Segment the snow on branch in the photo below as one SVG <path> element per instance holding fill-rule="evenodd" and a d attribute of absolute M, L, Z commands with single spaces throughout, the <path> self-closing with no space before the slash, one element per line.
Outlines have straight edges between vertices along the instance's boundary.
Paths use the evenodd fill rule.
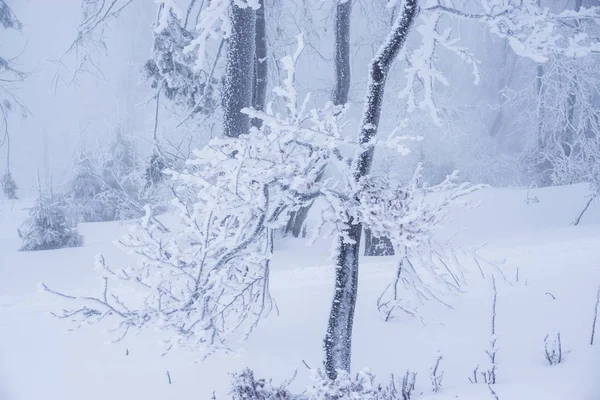
<path fill-rule="evenodd" d="M 288 111 L 275 110 L 272 102 L 262 111 L 243 109 L 248 116 L 262 120 L 261 127 L 235 138 L 216 138 L 195 152 L 182 172 L 169 172 L 173 183 L 173 204 L 179 212 L 178 221 L 159 221 L 149 206 L 145 208 L 145 216 L 119 244 L 137 260 L 137 265 L 113 267 L 101 256 L 96 263 L 103 273 L 104 284 L 100 296 L 62 296 L 74 305 L 57 315 L 74 321 L 78 324 L 112 320 L 119 340 L 132 330 L 153 327 L 162 332 L 168 347 L 187 346 L 206 355 L 218 350 L 231 350 L 230 340 L 248 336 L 275 307 L 269 288 L 274 232 L 286 225 L 291 213 L 321 197 L 324 204 L 312 237 L 335 237 L 334 247 L 339 244 L 337 238 L 345 233 L 350 218 L 369 228 L 377 235 L 388 236 L 398 250 L 418 248 L 429 240 L 433 228 L 451 207 L 464 205 L 464 197 L 481 187 L 458 182 L 454 173 L 440 184 L 430 187 L 420 184 L 421 168 L 407 185 L 398 185 L 388 178 L 376 179 L 368 174 L 356 180 L 351 160 L 344 153 L 363 154 L 374 146 L 372 142 L 357 143 L 343 136 L 342 129 L 346 108 L 328 103 L 321 109 L 308 109 L 309 96 L 299 103 L 294 81 L 295 66 L 302 48 L 302 37 L 298 36 L 298 52 L 281 60 L 286 74 L 281 86 L 274 91 Z M 460 287 L 458 276 L 440 263 L 438 270 L 428 272 L 436 279 L 437 273 L 449 286 Z M 326 167 L 335 169 L 330 179 L 317 179 Z M 416 269 L 412 279 L 416 282 L 424 276 Z M 436 297 L 436 292 L 423 290 L 422 295 Z"/>
<path fill-rule="evenodd" d="M 60 317 L 75 321 L 77 325 L 111 319 L 116 325 L 117 340 L 125 336 L 130 330 L 155 327 L 164 333 L 168 349 L 174 346 L 192 347 L 207 355 L 216 350 L 229 350 L 228 339 L 250 334 L 261 320 L 274 308 L 269 289 L 270 260 L 273 250 L 273 232 L 287 223 L 287 214 L 322 196 L 332 199 L 332 203 L 341 206 L 348 197 L 342 192 L 343 186 L 327 181 L 317 184 L 317 176 L 342 145 L 348 145 L 341 137 L 338 121 L 345 115 L 329 103 L 323 110 L 309 110 L 296 104 L 288 104 L 287 109 L 299 111 L 285 118 L 274 112 L 271 105 L 266 112 L 244 110 L 250 115 L 263 120 L 262 128 L 236 138 L 215 139 L 202 149 L 197 150 L 184 171 L 170 174 L 175 185 L 173 205 L 179 210 L 180 223 L 172 230 L 162 229 L 167 223 L 158 221 L 150 207 L 146 207 L 146 215 L 128 236 L 119 241 L 119 245 L 136 257 L 137 265 L 115 269 L 101 256 L 96 264 L 104 273 L 104 284 L 101 296 L 61 296 L 75 303 L 73 307 L 56 314 Z M 285 81 L 283 99 L 286 103 L 295 100 L 293 82 Z M 284 63 L 284 67 L 291 71 L 293 65 Z M 60 292 L 46 288 L 56 295 Z"/>
<path fill-rule="evenodd" d="M 436 64 L 438 60 L 437 52 L 443 48 L 455 54 L 471 67 L 476 85 L 480 82 L 479 61 L 467 48 L 458 45 L 458 39 L 452 37 L 452 31 L 448 26 L 440 32 L 441 21 L 445 18 L 467 19 L 483 23 L 491 33 L 501 38 L 506 38 L 514 53 L 521 57 L 528 58 L 541 64 L 554 57 L 581 58 L 600 52 L 600 41 L 593 29 L 597 27 L 600 20 L 600 7 L 581 8 L 577 11 L 569 10 L 556 14 L 539 6 L 535 0 L 518 1 L 512 0 L 481 0 L 473 3 L 481 12 L 466 12 L 474 6 L 468 2 L 463 2 L 460 7 L 449 0 L 436 0 L 432 5 L 421 8 L 421 23 L 416 29 L 422 37 L 420 44 L 406 57 L 408 64 L 405 70 L 406 86 L 400 93 L 400 98 L 406 98 L 408 102 L 407 108 L 409 112 L 419 108 L 429 112 L 434 122 L 441 126 L 439 114 L 434 98 L 436 84 L 449 85 L 448 81 Z M 420 100 L 416 92 L 423 88 Z M 579 24 L 581 20 L 589 21 L 589 24 Z"/>
<path fill-rule="evenodd" d="M 244 8 L 249 7 L 255 10 L 261 6 L 258 0 L 212 0 L 209 4 L 200 14 L 198 23 L 196 26 L 197 37 L 184 49 L 184 52 L 197 52 L 196 70 L 200 70 L 205 69 L 207 44 L 210 39 L 216 39 L 220 37 L 228 38 L 231 30 L 231 25 L 228 17 L 227 10 L 229 6 Z"/>

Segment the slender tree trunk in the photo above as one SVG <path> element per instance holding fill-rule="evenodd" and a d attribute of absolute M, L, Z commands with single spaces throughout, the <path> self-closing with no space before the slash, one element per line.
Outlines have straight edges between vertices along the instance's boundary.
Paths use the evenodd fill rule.
<path fill-rule="evenodd" d="M 348 97 L 351 79 L 350 58 L 350 20 L 352 8 L 352 0 L 338 0 L 336 7 L 336 14 L 334 30 L 335 34 L 334 50 L 335 54 L 334 69 L 334 74 L 335 84 L 332 96 L 332 102 L 336 105 L 345 105 L 348 101 Z"/>
<path fill-rule="evenodd" d="M 351 79 L 350 58 L 350 21 L 352 6 L 352 0 L 336 0 L 336 11 L 334 31 L 335 32 L 334 47 L 334 75 L 335 83 L 332 94 L 332 102 L 336 105 L 345 105 L 348 101 L 348 97 Z M 298 237 L 302 235 L 305 222 L 312 204 L 312 203 L 290 214 L 290 219 L 286 227 L 286 233 L 292 233 L 293 237 Z M 323 178 L 324 170 L 318 176 L 316 180 L 318 182 Z"/>
<path fill-rule="evenodd" d="M 565 156 L 569 157 L 571 155 L 575 132 L 574 121 L 577 98 L 576 92 L 577 88 L 577 78 L 576 74 L 572 74 L 570 78 L 567 101 L 567 111 L 566 116 L 563 149 Z M 582 5 L 582 0 L 575 0 L 574 9 L 575 12 L 579 12 Z M 576 27 L 580 26 L 580 20 L 575 20 Z"/>
<path fill-rule="evenodd" d="M 346 240 L 340 235 L 335 276 L 335 289 L 326 336 L 324 341 L 325 353 L 325 368 L 329 379 L 335 379 L 339 369 L 350 371 L 353 321 L 358 287 L 359 251 L 362 228 L 362 224 L 355 222 L 349 217 Z M 366 98 L 366 103 L 359 135 L 359 142 L 364 145 L 371 143 L 372 139 L 376 136 L 381 114 L 385 84 L 390 67 L 405 43 L 408 33 L 417 14 L 418 8 L 417 0 L 405 0 L 401 14 L 394 25 L 391 33 L 383 44 L 370 65 L 369 72 L 369 82 Z M 370 144 L 367 149 L 360 153 L 353 166 L 354 179 L 358 182 L 370 172 L 374 153 L 374 146 Z"/>
<path fill-rule="evenodd" d="M 266 28 L 265 13 L 265 0 L 259 0 L 260 8 L 256 10 L 255 33 L 254 78 L 253 85 L 252 106 L 254 109 L 264 111 L 266 100 L 268 64 Z M 253 126 L 260 127 L 262 123 L 260 119 L 255 118 L 251 120 Z"/>
<path fill-rule="evenodd" d="M 501 68 L 502 72 L 499 79 L 498 88 L 498 98 L 500 104 L 503 100 L 503 95 L 502 90 L 510 85 L 514 72 L 514 67 L 515 63 L 514 59 L 511 55 L 510 47 L 507 39 L 503 39 L 503 55 Z M 490 128 L 490 136 L 495 137 L 500 133 L 504 124 L 504 107 L 500 105 Z"/>
<path fill-rule="evenodd" d="M 227 41 L 226 61 L 222 95 L 224 119 L 223 124 L 224 136 L 234 138 L 249 132 L 250 125 L 250 118 L 241 112 L 242 108 L 250 107 L 252 103 L 255 48 L 256 12 L 250 7 L 240 8 L 235 1 L 231 0 L 228 12 L 231 25 L 231 34 Z"/>

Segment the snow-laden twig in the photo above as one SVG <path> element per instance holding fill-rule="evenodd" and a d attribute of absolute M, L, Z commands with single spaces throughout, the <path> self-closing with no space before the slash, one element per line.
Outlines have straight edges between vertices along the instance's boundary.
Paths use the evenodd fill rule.
<path fill-rule="evenodd" d="M 562 363 L 564 359 L 563 355 L 563 351 L 561 337 L 560 332 L 556 334 L 556 339 L 549 345 L 548 340 L 549 335 L 546 335 L 544 339 L 544 351 L 545 357 L 549 365 L 553 366 Z"/>
<path fill-rule="evenodd" d="M 595 344 L 594 343 L 596 324 L 598 311 L 598 307 L 600 302 L 600 289 L 599 287 L 597 294 L 596 301 L 594 309 L 594 314 L 591 332 L 590 346 L 591 345 Z"/>

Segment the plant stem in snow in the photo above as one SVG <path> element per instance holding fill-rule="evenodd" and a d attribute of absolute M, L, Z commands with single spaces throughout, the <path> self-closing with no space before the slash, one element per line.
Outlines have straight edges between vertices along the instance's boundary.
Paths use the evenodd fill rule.
<path fill-rule="evenodd" d="M 597 294 L 597 296 L 594 311 L 594 315 L 592 329 L 591 336 L 590 345 L 594 345 L 595 330 L 597 318 L 598 308 L 600 300 L 600 289 L 599 287 Z"/>

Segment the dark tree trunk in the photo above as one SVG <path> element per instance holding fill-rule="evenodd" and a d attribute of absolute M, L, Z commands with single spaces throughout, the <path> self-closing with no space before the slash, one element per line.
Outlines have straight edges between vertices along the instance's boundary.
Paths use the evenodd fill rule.
<path fill-rule="evenodd" d="M 224 120 L 223 127 L 225 137 L 238 137 L 242 134 L 248 133 L 250 126 L 250 118 L 245 114 L 241 113 L 241 109 L 252 106 L 255 47 L 255 28 L 256 12 L 250 7 L 242 8 L 236 5 L 234 0 L 231 0 L 228 11 L 231 24 L 231 35 L 227 41 L 226 62 L 222 96 Z"/>
<path fill-rule="evenodd" d="M 350 371 L 353 321 L 358 285 L 359 249 L 363 224 L 355 223 L 351 218 L 348 222 L 347 234 L 349 241 L 340 236 L 335 276 L 335 289 L 326 336 L 324 342 L 326 359 L 325 364 L 326 373 L 330 379 L 336 379 L 338 369 Z M 369 84 L 366 97 L 366 103 L 359 135 L 359 141 L 362 145 L 369 143 L 376 136 L 380 118 L 386 80 L 390 67 L 405 43 L 408 33 L 417 14 L 417 0 L 405 0 L 401 14 L 392 29 L 391 35 L 385 41 L 370 65 L 369 72 Z M 357 182 L 370 173 L 374 152 L 374 145 L 370 146 L 360 154 L 354 165 L 354 178 Z"/>
<path fill-rule="evenodd" d="M 259 0 L 260 8 L 256 10 L 255 33 L 254 77 L 253 83 L 252 106 L 254 109 L 264 111 L 266 100 L 268 64 L 267 63 L 267 41 L 266 32 L 265 9 L 265 0 Z M 255 118 L 251 120 L 252 126 L 260 127 L 263 122 L 259 119 Z"/>
<path fill-rule="evenodd" d="M 348 0 L 344 2 L 338 1 L 336 7 L 336 14 L 334 30 L 335 34 L 334 49 L 335 54 L 334 71 L 335 84 L 332 96 L 332 102 L 336 105 L 343 105 L 347 103 L 351 80 L 350 59 L 350 23 L 352 0 Z"/>
<path fill-rule="evenodd" d="M 352 1 L 337 0 L 336 5 L 334 52 L 335 53 L 334 70 L 335 85 L 332 94 L 332 102 L 336 105 L 345 105 L 348 101 L 348 97 L 350 86 L 351 75 L 350 66 L 350 21 L 352 6 Z M 312 203 L 291 214 L 290 219 L 286 227 L 286 233 L 291 233 L 294 237 L 298 237 L 302 234 L 307 216 L 312 205 Z M 316 179 L 317 183 L 323 178 L 324 171 Z"/>

